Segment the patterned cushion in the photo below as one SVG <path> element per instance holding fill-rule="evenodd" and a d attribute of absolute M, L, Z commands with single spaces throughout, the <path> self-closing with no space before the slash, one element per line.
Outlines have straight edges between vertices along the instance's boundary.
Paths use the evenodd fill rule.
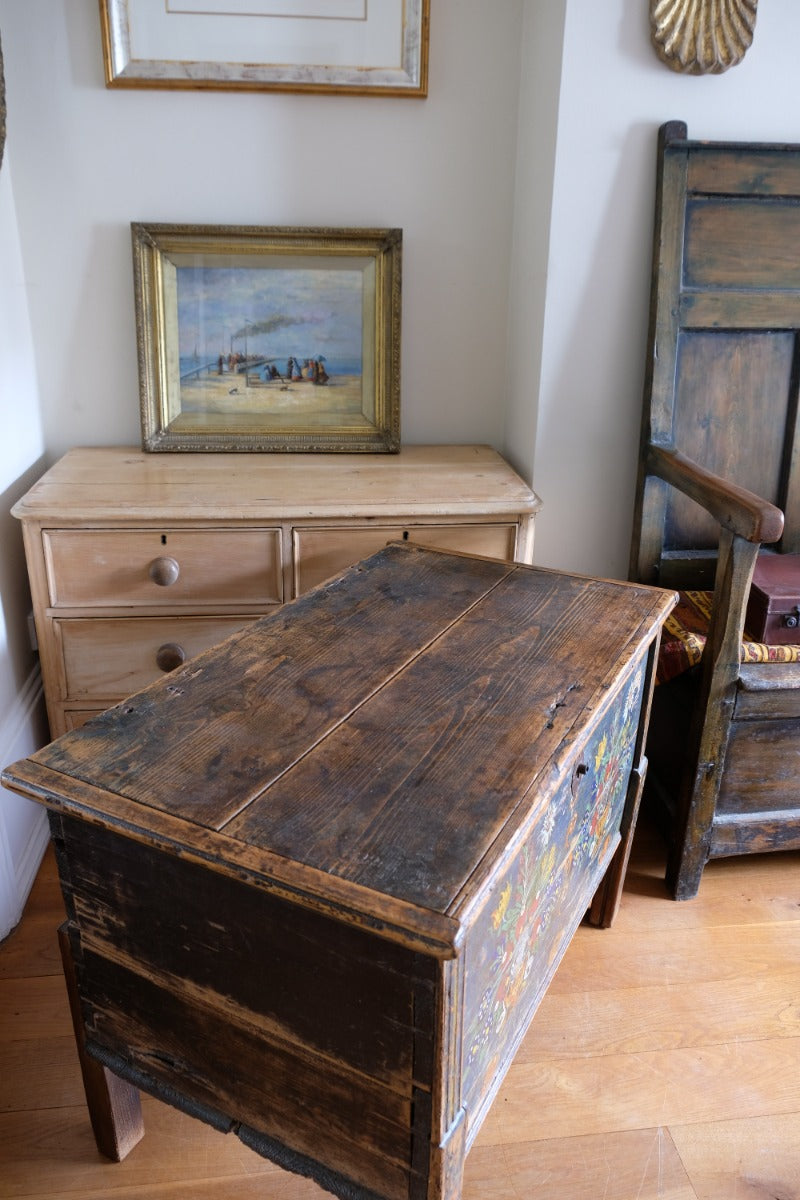
<path fill-rule="evenodd" d="M 709 591 L 686 591 L 679 593 L 679 603 L 664 623 L 657 673 L 657 683 L 666 682 L 699 663 L 705 644 L 710 617 L 713 593 Z M 769 645 L 749 640 L 746 631 L 741 650 L 741 661 L 753 663 L 783 663 L 800 661 L 800 645 Z"/>

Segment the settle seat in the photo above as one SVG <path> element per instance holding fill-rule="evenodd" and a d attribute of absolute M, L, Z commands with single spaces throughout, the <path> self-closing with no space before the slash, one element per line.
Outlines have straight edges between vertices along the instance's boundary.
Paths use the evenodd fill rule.
<path fill-rule="evenodd" d="M 800 664 L 789 656 L 742 648 L 750 584 L 758 553 L 800 553 L 800 437 L 797 418 L 800 389 L 800 146 L 689 141 L 685 124 L 673 121 L 660 129 L 649 338 L 630 578 L 679 590 L 683 600 L 708 592 L 708 628 L 699 630 L 699 665 L 678 675 L 662 660 L 662 684 L 656 690 L 648 749 L 648 794 L 662 806 L 670 839 L 668 880 L 678 900 L 695 896 L 707 860 L 728 855 L 800 848 Z"/>
<path fill-rule="evenodd" d="M 664 624 L 657 669 L 657 683 L 665 683 L 700 664 L 707 640 L 714 600 L 714 591 L 680 591 L 678 604 Z M 741 663 L 800 663 L 800 643 L 772 643 L 764 641 L 745 627 L 740 649 Z"/>

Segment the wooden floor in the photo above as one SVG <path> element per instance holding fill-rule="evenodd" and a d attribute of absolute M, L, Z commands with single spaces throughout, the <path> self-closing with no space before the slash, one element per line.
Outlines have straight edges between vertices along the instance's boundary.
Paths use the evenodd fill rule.
<path fill-rule="evenodd" d="M 657 837 L 640 824 L 622 907 L 612 930 L 579 929 L 467 1160 L 464 1200 L 800 1200 L 800 854 L 786 854 L 716 862 L 706 869 L 697 900 L 676 905 L 662 885 L 663 851 Z M 146 1136 L 122 1165 L 105 1162 L 96 1152 L 85 1112 L 54 933 L 62 912 L 52 859 L 48 853 L 20 925 L 0 947 L 0 1197 L 85 1200 L 322 1200 L 326 1193 L 260 1159 L 239 1143 L 144 1097 Z"/>

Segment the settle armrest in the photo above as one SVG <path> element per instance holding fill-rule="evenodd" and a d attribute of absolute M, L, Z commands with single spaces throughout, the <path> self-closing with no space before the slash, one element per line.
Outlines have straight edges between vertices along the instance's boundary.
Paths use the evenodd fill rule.
<path fill-rule="evenodd" d="M 718 521 L 720 525 L 749 542 L 770 544 L 782 536 L 784 517 L 780 509 L 749 491 L 727 481 L 676 450 L 668 447 L 649 445 L 647 467 L 650 473 L 662 479 L 697 502 Z"/>

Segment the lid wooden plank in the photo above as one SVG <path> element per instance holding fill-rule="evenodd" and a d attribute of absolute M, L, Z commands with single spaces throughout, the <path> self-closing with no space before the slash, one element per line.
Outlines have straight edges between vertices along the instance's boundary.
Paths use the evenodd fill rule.
<path fill-rule="evenodd" d="M 380 929 L 383 936 L 424 952 L 449 959 L 456 953 L 461 931 L 460 921 L 372 892 L 326 872 L 322 872 L 171 815 L 162 813 L 47 768 L 28 757 L 3 770 L 3 784 L 50 809 L 117 832 L 131 839 L 204 865 L 208 869 L 246 881 L 249 885 L 363 928 Z"/>
<path fill-rule="evenodd" d="M 532 805 L 528 794 L 536 783 L 536 805 L 545 804 L 564 770 L 571 770 L 568 749 L 600 715 L 616 672 L 647 644 L 652 636 L 652 622 L 642 627 L 641 600 L 615 585 L 519 567 L 325 740 L 249 806 L 224 832 L 374 890 L 445 914 L 518 807 Z"/>

